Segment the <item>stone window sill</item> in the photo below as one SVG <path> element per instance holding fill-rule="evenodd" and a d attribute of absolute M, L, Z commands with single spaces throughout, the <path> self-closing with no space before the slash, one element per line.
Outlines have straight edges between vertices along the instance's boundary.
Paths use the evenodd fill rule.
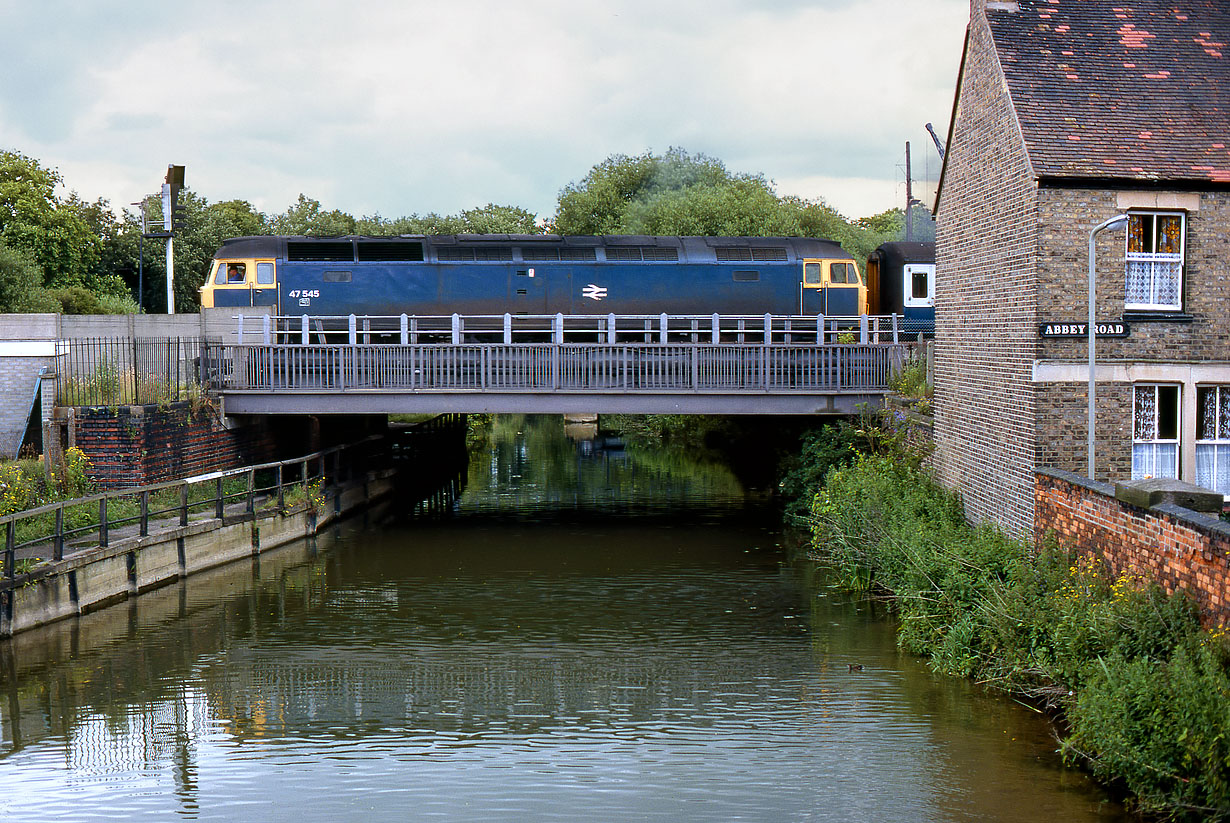
<path fill-rule="evenodd" d="M 1122 317 L 1125 322 L 1137 323 L 1146 322 L 1159 322 L 1192 323 L 1195 318 L 1191 315 L 1181 311 L 1158 311 L 1136 310 L 1125 310 Z"/>

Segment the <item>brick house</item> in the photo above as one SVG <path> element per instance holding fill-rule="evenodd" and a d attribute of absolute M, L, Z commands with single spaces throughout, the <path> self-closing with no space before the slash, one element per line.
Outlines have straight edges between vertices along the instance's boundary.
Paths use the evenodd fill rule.
<path fill-rule="evenodd" d="M 1036 467 L 1086 473 L 1088 259 L 1090 230 L 1119 213 L 1130 216 L 1125 230 L 1102 231 L 1095 246 L 1097 324 L 1124 335 L 1097 337 L 1096 479 L 1174 476 L 1230 495 L 1230 11 L 1223 0 L 973 0 L 935 209 L 937 224 L 935 466 L 941 481 L 963 493 L 970 520 L 994 522 L 1015 535 L 1032 534 Z"/>

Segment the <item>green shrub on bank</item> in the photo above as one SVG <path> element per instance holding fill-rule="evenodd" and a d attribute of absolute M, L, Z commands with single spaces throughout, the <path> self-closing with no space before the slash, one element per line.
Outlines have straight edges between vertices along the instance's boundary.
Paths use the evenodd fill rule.
<path fill-rule="evenodd" d="M 1183 596 L 1168 596 L 1155 585 L 1137 575 L 1110 576 L 1096 558 L 1070 556 L 1054 544 L 1036 550 L 989 527 L 971 528 L 965 523 L 959 498 L 939 485 L 913 460 L 903 460 L 890 449 L 831 470 L 813 506 L 814 548 L 839 565 L 849 586 L 887 593 L 900 622 L 899 639 L 904 648 L 929 658 L 937 671 L 971 677 L 1010 692 L 1025 695 L 1063 712 L 1071 731 L 1062 748 L 1067 759 L 1086 762 L 1101 779 L 1121 783 L 1146 810 L 1176 817 L 1230 819 L 1230 659 L 1222 634 L 1202 632 L 1195 610 Z"/>

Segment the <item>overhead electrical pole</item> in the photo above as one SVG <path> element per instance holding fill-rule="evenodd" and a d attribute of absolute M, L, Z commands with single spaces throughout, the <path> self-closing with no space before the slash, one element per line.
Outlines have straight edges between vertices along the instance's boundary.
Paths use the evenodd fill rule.
<path fill-rule="evenodd" d="M 905 230 L 905 239 L 908 243 L 913 240 L 913 231 L 911 210 L 914 200 L 912 194 L 911 149 L 910 142 L 905 142 L 905 171 L 906 193 L 907 199 L 906 203 L 905 216 L 906 225 Z"/>

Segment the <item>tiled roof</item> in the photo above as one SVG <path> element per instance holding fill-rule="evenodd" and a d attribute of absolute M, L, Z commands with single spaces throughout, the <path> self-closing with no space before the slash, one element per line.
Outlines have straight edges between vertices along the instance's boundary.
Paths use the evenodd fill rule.
<path fill-rule="evenodd" d="M 1111 178 L 1230 182 L 1230 1 L 1217 0 L 1020 0 L 987 3 L 987 16 L 1035 172 L 1042 177 Z"/>

